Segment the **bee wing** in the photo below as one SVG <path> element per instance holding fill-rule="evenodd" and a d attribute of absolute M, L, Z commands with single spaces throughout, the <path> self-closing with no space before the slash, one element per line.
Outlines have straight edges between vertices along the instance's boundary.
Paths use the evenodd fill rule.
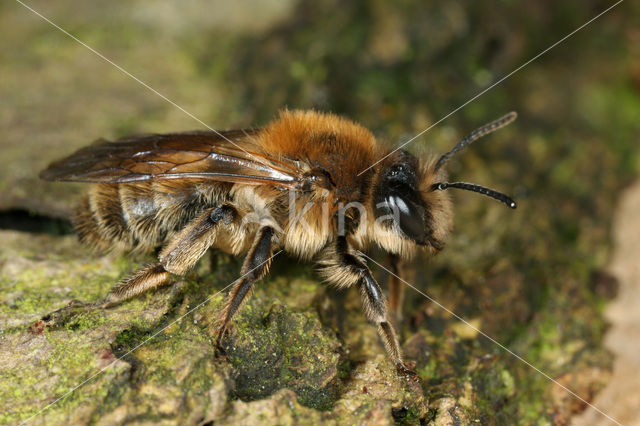
<path fill-rule="evenodd" d="M 261 130 L 252 129 L 215 132 L 199 131 L 181 133 L 127 137 L 114 142 L 99 140 L 87 147 L 81 149 L 68 157 L 53 163 L 40 173 L 40 177 L 45 180 L 102 183 L 122 183 L 169 179 L 190 179 L 259 184 L 271 184 L 293 189 L 304 174 L 293 160 L 274 158 L 264 153 L 251 137 Z"/>

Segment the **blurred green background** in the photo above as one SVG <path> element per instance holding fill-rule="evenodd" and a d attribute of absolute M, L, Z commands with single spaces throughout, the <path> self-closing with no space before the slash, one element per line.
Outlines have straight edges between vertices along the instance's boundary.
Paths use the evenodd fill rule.
<path fill-rule="evenodd" d="M 607 298 L 615 293 L 604 271 L 611 250 L 610 227 L 620 191 L 637 176 L 640 126 L 640 5 L 627 0 L 409 144 L 409 149 L 422 155 L 444 152 L 469 131 L 509 111 L 518 111 L 519 121 L 467 150 L 450 163 L 452 178 L 483 184 L 513 195 L 520 204 L 516 212 L 471 193 L 455 192 L 456 226 L 444 252 L 429 262 L 418 260 L 409 270 L 410 281 L 577 393 L 590 399 L 606 382 L 612 359 L 601 346 L 605 325 L 601 314 Z M 614 2 L 412 1 L 385 2 L 380 0 L 324 1 L 123 1 L 91 3 L 64 0 L 55 2 L 33 1 L 28 4 L 212 127 L 235 128 L 265 125 L 283 107 L 332 111 L 364 124 L 382 140 L 398 143 L 414 136 L 602 11 Z M 164 132 L 202 128 L 197 122 L 12 0 L 0 4 L 0 118 L 3 165 L 0 169 L 0 213 L 3 228 L 65 231 L 65 224 L 52 219 L 67 217 L 83 187 L 39 182 L 36 174 L 51 160 L 67 154 L 99 137 L 114 138 L 133 133 Z M 405 320 L 400 333 L 405 341 L 424 340 L 431 355 L 425 358 L 423 349 L 404 348 L 418 364 L 426 401 L 469 396 L 467 383 L 472 383 L 472 402 L 464 414 L 483 423 L 563 423 L 585 406 L 555 389 L 549 381 L 480 336 L 461 331 L 459 322 L 408 288 Z M 435 420 L 439 411 L 394 411 L 395 421 Z"/>

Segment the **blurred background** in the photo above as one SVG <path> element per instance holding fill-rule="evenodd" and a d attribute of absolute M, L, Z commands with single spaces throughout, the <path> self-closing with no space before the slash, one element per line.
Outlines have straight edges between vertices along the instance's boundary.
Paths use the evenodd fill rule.
<path fill-rule="evenodd" d="M 520 114 L 516 123 L 478 143 L 455 158 L 450 167 L 453 179 L 479 183 L 513 195 L 519 206 L 515 211 L 472 193 L 455 192 L 456 227 L 443 252 L 432 260 L 419 259 L 407 268 L 409 281 L 590 402 L 609 381 L 617 358 L 604 346 L 607 302 L 618 294 L 619 280 L 610 267 L 615 247 L 612 230 L 623 192 L 637 177 L 640 131 L 640 4 L 625 1 L 413 141 L 407 149 L 421 155 L 445 152 L 469 131 L 514 109 Z M 236 2 L 189 0 L 88 2 L 33 0 L 27 4 L 215 129 L 263 126 L 283 108 L 332 111 L 364 124 L 382 140 L 396 145 L 416 135 L 613 4 L 598 0 L 571 2 L 458 1 L 298 0 L 245 0 Z M 0 224 L 3 229 L 62 236 L 70 231 L 67 219 L 83 186 L 40 182 L 36 175 L 46 164 L 100 137 L 114 139 L 128 134 L 198 129 L 204 126 L 17 3 L 11 0 L 0 4 L 0 113 L 2 165 L 0 172 Z M 567 424 L 587 406 L 408 288 L 401 332 L 408 358 L 416 362 L 428 411 L 394 409 L 393 420 L 402 422 L 443 420 L 442 400 L 453 399 L 453 414 L 490 423 Z M 344 357 L 353 365 L 368 356 L 352 336 L 339 338 L 352 351 Z M 358 314 L 357 293 L 337 296 L 329 292 L 327 297 L 346 297 Z M 340 392 L 322 408 L 330 413 L 345 394 Z M 575 423 L 602 422 L 604 417 L 586 415 Z M 615 414 L 620 421 L 635 419 L 623 409 Z M 637 221 L 627 220 L 629 234 L 640 226 Z M 12 313 L 6 293 L 2 298 L 7 316 Z M 381 282 L 387 280 L 383 270 L 377 270 Z M 638 398 L 624 393 L 618 400 Z M 5 288 L 12 281 L 4 271 Z M 615 411 L 614 403 L 600 408 Z M 638 370 L 625 372 L 637 379 Z M 266 398 L 256 394 L 244 399 Z"/>

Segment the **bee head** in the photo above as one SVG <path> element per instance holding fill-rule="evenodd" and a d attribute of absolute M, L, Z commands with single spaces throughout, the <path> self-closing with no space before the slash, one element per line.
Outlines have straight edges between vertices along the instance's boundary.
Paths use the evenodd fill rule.
<path fill-rule="evenodd" d="M 460 182 L 448 183 L 444 165 L 453 155 L 476 140 L 514 121 L 517 116 L 516 112 L 511 112 L 502 117 L 475 130 L 462 140 L 450 151 L 440 157 L 435 163 L 425 164 L 406 151 L 396 151 L 383 162 L 374 194 L 374 199 L 376 216 L 384 226 L 393 228 L 403 237 L 419 245 L 431 247 L 436 252 L 443 248 L 443 239 L 451 228 L 452 220 L 451 203 L 444 190 L 451 188 L 461 189 L 483 194 L 503 203 L 509 207 L 515 209 L 516 202 L 503 193 L 475 184 Z"/>
<path fill-rule="evenodd" d="M 452 218 L 450 201 L 446 193 L 432 190 L 431 186 L 434 181 L 434 174 L 429 172 L 434 166 L 423 165 L 421 161 L 406 151 L 397 151 L 384 161 L 375 187 L 374 200 L 376 219 L 386 228 L 394 231 L 402 237 L 418 245 L 431 247 L 436 252 L 443 248 L 443 240 L 450 228 Z M 444 171 L 436 175 L 442 178 L 446 177 Z"/>

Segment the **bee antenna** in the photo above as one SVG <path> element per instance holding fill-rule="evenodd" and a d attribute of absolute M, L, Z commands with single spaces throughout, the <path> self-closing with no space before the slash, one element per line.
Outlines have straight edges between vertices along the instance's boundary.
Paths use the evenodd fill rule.
<path fill-rule="evenodd" d="M 447 153 L 441 156 L 437 162 L 434 171 L 438 171 L 452 156 L 473 142 L 484 136 L 489 134 L 513 122 L 517 118 L 517 114 L 514 110 L 505 115 L 489 123 L 484 125 L 470 133 L 463 139 L 451 150 Z"/>
<path fill-rule="evenodd" d="M 497 191 L 478 185 L 470 183 L 462 182 L 456 182 L 454 183 L 436 183 L 432 185 L 432 190 L 444 190 L 448 188 L 456 188 L 470 191 L 478 193 L 492 198 L 503 203 L 514 210 L 517 206 L 516 202 L 513 199 L 506 195 Z"/>

